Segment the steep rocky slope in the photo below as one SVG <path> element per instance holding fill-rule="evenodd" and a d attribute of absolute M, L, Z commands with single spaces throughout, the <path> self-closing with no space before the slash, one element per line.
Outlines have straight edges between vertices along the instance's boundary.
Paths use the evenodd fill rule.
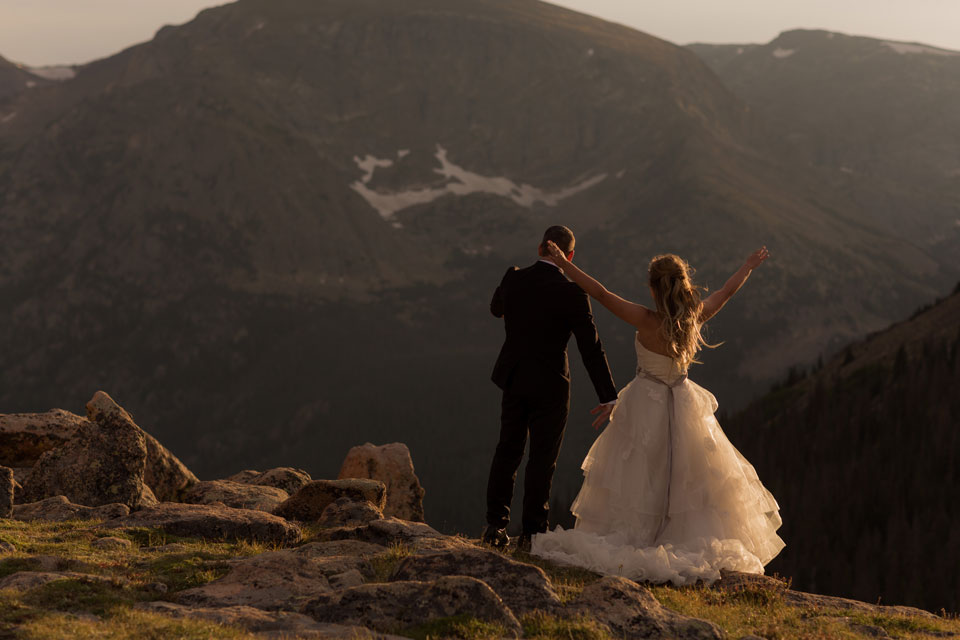
<path fill-rule="evenodd" d="M 957 454 L 960 449 L 960 328 L 960 286 L 953 295 L 918 311 L 913 317 L 851 345 L 808 375 L 798 374 L 738 414 L 724 420 L 725 429 L 780 502 L 784 520 L 781 533 L 788 546 L 768 569 L 793 577 L 796 588 L 851 596 L 868 601 L 901 602 L 936 610 L 960 608 L 960 583 L 955 568 L 960 560 L 960 486 L 957 482 Z"/>

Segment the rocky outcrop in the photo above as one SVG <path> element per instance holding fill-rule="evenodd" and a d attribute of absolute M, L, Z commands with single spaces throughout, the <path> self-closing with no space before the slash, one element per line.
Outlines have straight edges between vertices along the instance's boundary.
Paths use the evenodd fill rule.
<path fill-rule="evenodd" d="M 186 618 L 206 620 L 225 625 L 241 627 L 250 632 L 276 638 L 352 638 L 378 640 L 403 640 L 399 637 L 382 634 L 371 634 L 369 630 L 360 627 L 318 622 L 305 615 L 287 611 L 265 611 L 258 608 L 246 606 L 233 606 L 217 608 L 189 607 L 169 602 L 158 601 L 137 604 L 134 609 L 142 610 L 177 618 Z"/>
<path fill-rule="evenodd" d="M 274 514 L 292 520 L 307 522 L 317 521 L 322 515 L 327 506 L 341 498 L 346 498 L 355 502 L 369 502 L 382 511 L 386 503 L 386 487 L 381 481 L 352 479 L 350 480 L 315 480 L 304 486 L 274 510 Z"/>
<path fill-rule="evenodd" d="M 383 513 L 370 502 L 355 502 L 347 498 L 341 498 L 326 507 L 318 520 L 318 524 L 323 527 L 333 528 L 342 527 L 355 527 L 364 525 L 375 520 L 383 519 Z"/>
<path fill-rule="evenodd" d="M 40 521 L 59 522 L 71 520 L 107 520 L 128 515 L 131 511 L 126 505 L 117 503 L 91 507 L 71 503 L 65 496 L 56 496 L 38 502 L 14 505 L 12 518 L 23 521 Z"/>
<path fill-rule="evenodd" d="M 264 486 L 253 484 L 244 484 L 227 480 L 201 481 L 185 491 L 182 497 L 182 502 L 192 504 L 211 504 L 219 502 L 233 508 L 251 509 L 270 512 L 290 497 L 286 491 L 269 486 Z"/>
<path fill-rule="evenodd" d="M 306 545 L 297 549 L 270 552 L 232 562 L 230 572 L 222 578 L 206 585 L 181 592 L 177 599 L 182 604 L 207 607 L 250 606 L 266 609 L 298 610 L 306 601 L 318 594 L 330 592 L 346 580 L 352 580 L 354 574 L 360 583 L 364 576 L 372 576 L 373 572 L 368 562 L 361 556 L 326 555 L 323 549 Z"/>
<path fill-rule="evenodd" d="M 319 596 L 305 605 L 302 612 L 319 621 L 362 626 L 382 632 L 389 632 L 441 618 L 464 616 L 502 625 L 506 635 L 520 635 L 522 631 L 518 621 L 492 589 L 479 579 L 462 576 L 443 577 L 431 582 L 398 582 L 363 585 Z"/>
<path fill-rule="evenodd" d="M 546 574 L 538 567 L 512 560 L 497 552 L 476 548 L 467 548 L 459 550 L 414 555 L 402 560 L 390 580 L 417 581 L 431 581 L 443 576 L 460 575 L 474 577 L 483 581 L 492 588 L 515 614 L 521 614 L 536 610 L 553 612 L 561 606 L 560 600 Z"/>
<path fill-rule="evenodd" d="M 334 529 L 323 530 L 318 533 L 318 538 L 329 541 L 342 540 L 357 540 L 387 547 L 394 545 L 403 545 L 417 552 L 444 551 L 456 549 L 476 548 L 464 539 L 444 535 L 423 523 L 415 523 L 386 517 L 358 527 L 342 527 Z"/>
<path fill-rule="evenodd" d="M 144 473 L 144 481 L 151 489 L 159 501 L 177 501 L 184 490 L 198 482 L 197 478 L 183 463 L 152 436 L 137 425 L 129 414 L 118 405 L 109 395 L 102 391 L 98 391 L 86 406 L 88 419 L 98 424 L 103 420 L 121 420 L 127 422 L 140 432 L 144 439 L 147 451 L 146 463 Z"/>
<path fill-rule="evenodd" d="M 384 515 L 410 521 L 424 522 L 423 498 L 425 493 L 415 473 L 411 455 L 407 446 L 401 443 L 395 443 L 379 446 L 368 443 L 364 445 L 354 447 L 348 452 L 337 478 L 365 478 L 379 480 L 385 484 L 387 492 L 387 503 L 384 509 Z"/>
<path fill-rule="evenodd" d="M 182 491 L 197 482 L 197 478 L 170 452 L 152 436 L 135 424 L 129 414 L 122 409 L 103 391 L 96 394 L 87 406 L 87 419 L 58 408 L 45 413 L 0 415 L 0 464 L 25 469 L 33 467 L 43 455 L 69 445 L 77 436 L 97 429 L 90 423 L 97 423 L 101 414 L 122 412 L 123 419 L 128 421 L 142 436 L 146 450 L 146 460 L 142 479 L 158 500 L 165 501 L 178 500 Z M 46 496 L 32 493 L 25 499 L 36 500 Z M 18 474 L 18 482 L 25 484 L 26 477 Z"/>
<path fill-rule="evenodd" d="M 14 472 L 11 468 L 0 466 L 0 518 L 6 518 L 10 517 L 13 511 L 15 488 Z"/>
<path fill-rule="evenodd" d="M 64 444 L 72 438 L 78 429 L 86 420 L 80 416 L 60 409 L 53 409 L 44 413 L 20 414 L 0 414 L 0 466 L 31 468 L 43 454 Z"/>
<path fill-rule="evenodd" d="M 231 508 L 224 505 L 192 505 L 173 503 L 164 503 L 137 511 L 127 516 L 110 520 L 100 525 L 107 528 L 153 527 L 173 535 L 220 540 L 253 540 L 275 545 L 290 545 L 299 542 L 302 534 L 298 526 L 281 518 L 261 511 Z"/>
<path fill-rule="evenodd" d="M 723 633 L 710 622 L 684 616 L 663 607 L 647 589 L 625 578 L 608 576 L 586 587 L 576 601 L 567 607 L 568 612 L 589 616 L 607 626 L 616 638 L 658 638 L 676 640 L 722 640 Z"/>
<path fill-rule="evenodd" d="M 102 392 L 98 392 L 87 406 L 91 419 L 79 425 L 73 438 L 58 448 L 48 451 L 41 456 L 23 485 L 23 501 L 37 501 L 53 496 L 62 495 L 79 504 L 94 506 L 115 503 L 122 503 L 134 509 L 155 504 L 157 500 L 145 479 L 147 448 L 144 435 L 127 413 Z"/>
<path fill-rule="evenodd" d="M 796 607 L 826 609 L 845 610 L 874 615 L 894 615 L 917 616 L 934 620 L 940 619 L 930 612 L 913 607 L 901 606 L 877 605 L 840 597 L 815 594 L 791 590 L 786 582 L 770 576 L 728 571 L 722 571 L 722 579 L 713 584 L 713 588 L 733 593 L 756 592 L 774 593 L 782 597 L 785 604 Z"/>
<path fill-rule="evenodd" d="M 250 470 L 244 470 L 226 479 L 226 480 L 245 484 L 266 486 L 280 489 L 292 495 L 312 481 L 310 474 L 302 470 L 289 467 L 280 467 L 261 472 Z"/>

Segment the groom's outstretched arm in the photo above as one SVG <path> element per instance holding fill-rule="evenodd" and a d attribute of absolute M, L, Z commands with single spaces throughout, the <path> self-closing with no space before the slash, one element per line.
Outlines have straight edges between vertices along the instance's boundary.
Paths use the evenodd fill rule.
<path fill-rule="evenodd" d="M 490 310 L 493 315 L 498 318 L 503 317 L 505 311 L 504 294 L 504 287 L 509 276 L 519 269 L 515 266 L 509 268 L 503 277 L 500 284 L 496 289 L 490 304 Z"/>
<path fill-rule="evenodd" d="M 593 319 L 589 297 L 581 291 L 576 295 L 572 329 L 583 361 L 601 403 L 610 403 L 617 399 L 616 389 L 600 338 Z"/>

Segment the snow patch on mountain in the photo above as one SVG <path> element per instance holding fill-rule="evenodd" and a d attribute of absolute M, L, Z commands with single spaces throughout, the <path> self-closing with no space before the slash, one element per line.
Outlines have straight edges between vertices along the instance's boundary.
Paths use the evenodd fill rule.
<path fill-rule="evenodd" d="M 376 168 L 386 168 L 390 167 L 394 164 L 392 160 L 388 159 L 380 159 L 368 154 L 363 158 L 356 156 L 353 158 L 358 167 L 364 171 L 361 181 L 365 184 L 369 182 L 372 178 Z"/>
<path fill-rule="evenodd" d="M 884 45 L 903 55 L 912 54 L 921 54 L 945 56 L 960 56 L 960 52 L 941 49 L 926 45 L 911 43 L 905 43 L 885 41 Z"/>
<path fill-rule="evenodd" d="M 440 186 L 391 191 L 378 191 L 368 186 L 376 168 L 392 166 L 394 161 L 379 159 L 371 155 L 354 157 L 354 161 L 365 173 L 360 179 L 349 186 L 360 195 L 386 220 L 390 220 L 397 212 L 407 208 L 431 202 L 447 195 L 465 196 L 476 193 L 484 193 L 508 198 L 520 206 L 530 208 L 539 202 L 551 207 L 555 206 L 561 201 L 598 184 L 608 178 L 606 173 L 586 177 L 558 190 L 546 190 L 527 184 L 518 184 L 507 177 L 485 176 L 468 170 L 450 161 L 447 150 L 437 144 L 436 158 L 441 166 L 433 171 L 444 178 L 444 183 Z"/>
<path fill-rule="evenodd" d="M 76 72 L 74 68 L 67 66 L 47 66 L 43 67 L 26 67 L 23 69 L 31 74 L 47 80 L 58 81 L 63 81 L 71 79 L 76 76 Z"/>
<path fill-rule="evenodd" d="M 789 57 L 796 53 L 796 49 L 787 49 L 777 47 L 772 53 L 773 56 L 779 59 L 781 59 Z"/>

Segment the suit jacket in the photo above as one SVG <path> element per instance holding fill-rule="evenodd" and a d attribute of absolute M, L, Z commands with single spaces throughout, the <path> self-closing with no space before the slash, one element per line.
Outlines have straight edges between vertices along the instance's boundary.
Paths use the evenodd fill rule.
<path fill-rule="evenodd" d="M 589 298 L 579 286 L 568 280 L 556 266 L 539 261 L 532 266 L 522 269 L 515 267 L 508 269 L 492 298 L 490 307 L 492 315 L 504 318 L 506 337 L 493 371 L 492 379 L 501 389 L 547 394 L 562 391 L 568 394 L 570 380 L 567 346 L 571 334 L 575 336 L 582 359 L 601 402 L 609 402 L 617 399 L 617 393 L 599 336 L 594 323 Z"/>

